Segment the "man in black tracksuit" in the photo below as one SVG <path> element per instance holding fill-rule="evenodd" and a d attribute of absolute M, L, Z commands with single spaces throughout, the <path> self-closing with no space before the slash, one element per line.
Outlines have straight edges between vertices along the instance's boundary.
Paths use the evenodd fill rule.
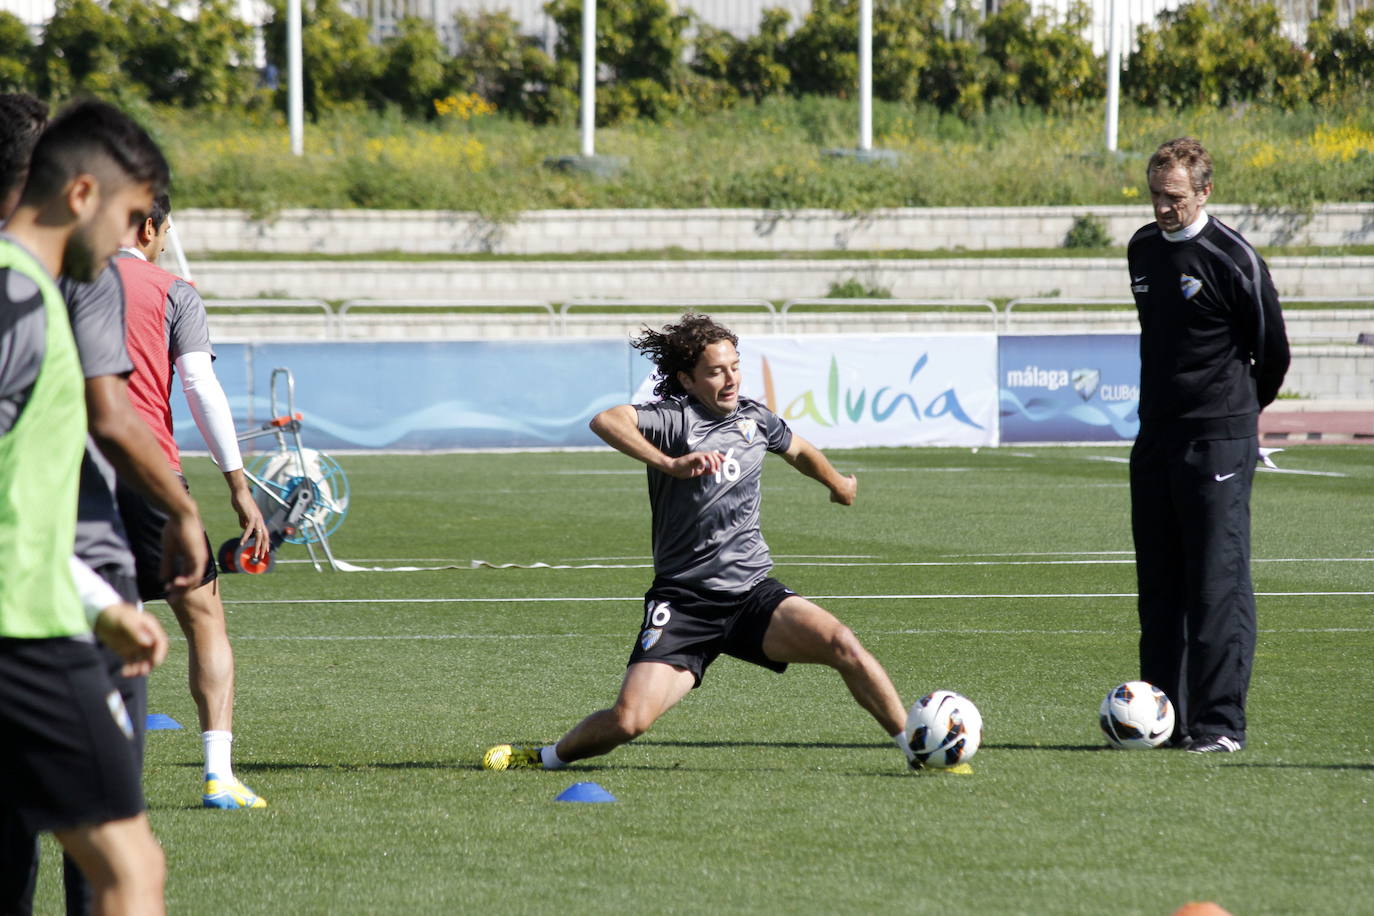
<path fill-rule="evenodd" d="M 1147 172 L 1156 221 L 1136 232 L 1128 246 L 1128 266 L 1141 326 L 1140 431 L 1130 458 L 1132 525 L 1137 561 L 1141 678 L 1163 689 L 1176 706 L 1177 722 L 1171 744 L 1199 752 L 1237 751 L 1245 746 L 1245 705 L 1256 642 L 1256 612 L 1250 572 L 1250 494 L 1258 451 L 1258 415 L 1277 395 L 1289 363 L 1289 350 L 1276 291 L 1263 260 L 1238 233 L 1202 210 L 1212 189 L 1210 156 L 1196 140 L 1183 138 L 1163 144 L 1150 159 Z"/>

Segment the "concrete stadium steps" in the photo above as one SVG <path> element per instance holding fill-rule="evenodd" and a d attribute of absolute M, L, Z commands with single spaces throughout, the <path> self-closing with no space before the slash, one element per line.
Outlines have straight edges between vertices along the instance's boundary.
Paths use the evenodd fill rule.
<path fill-rule="evenodd" d="M 223 314 L 210 299 L 210 327 L 216 339 L 256 340 L 265 339 L 518 339 L 564 337 L 617 337 L 635 333 L 642 324 L 666 321 L 671 313 L 666 311 L 611 314 L 589 312 L 564 315 L 428 310 L 352 311 L 344 315 L 314 311 Z M 906 333 L 994 332 L 1024 334 L 1135 333 L 1140 328 L 1134 311 L 1128 309 L 1086 310 L 1067 305 L 1061 311 L 991 311 L 971 310 L 958 312 L 876 311 L 791 312 L 785 316 L 762 312 L 718 312 L 739 334 Z M 1328 345 L 1344 351 L 1363 333 L 1374 333 L 1374 307 L 1367 309 L 1287 309 L 1284 317 L 1290 341 L 1297 345 Z M 704 302 L 701 310 L 712 311 L 709 301 Z"/>
<path fill-rule="evenodd" d="M 318 254 L 353 255 L 386 250 L 433 254 L 535 255 L 665 250 L 679 248 L 689 252 L 794 252 L 823 251 L 1047 249 L 1060 248 L 1077 219 L 1092 217 L 1116 246 L 1125 246 L 1135 231 L 1153 218 L 1147 200 L 1131 205 L 1002 207 L 886 208 L 857 213 L 822 210 L 687 209 L 535 210 L 494 221 L 475 213 L 448 211 L 323 210 L 287 209 L 262 219 L 242 210 L 188 208 L 175 215 L 179 234 L 196 251 L 308 252 Z M 1329 203 L 1306 211 L 1278 211 L 1270 208 L 1214 203 L 1207 210 L 1239 231 L 1254 245 L 1346 246 L 1374 243 L 1374 203 Z"/>
<path fill-rule="evenodd" d="M 1129 295 L 1124 261 L 1120 258 L 896 259 L 835 259 L 576 261 L 209 261 L 194 263 L 196 285 L 207 297 L 236 298 L 275 296 L 337 300 L 360 298 L 539 299 L 558 302 L 574 297 L 749 297 L 775 300 L 826 295 L 833 284 L 856 280 L 865 286 L 883 288 L 902 298 L 1010 298 L 1035 296 L 1118 297 Z M 1276 285 L 1283 296 L 1374 296 L 1374 256 L 1338 258 L 1282 257 L 1269 261 Z"/>

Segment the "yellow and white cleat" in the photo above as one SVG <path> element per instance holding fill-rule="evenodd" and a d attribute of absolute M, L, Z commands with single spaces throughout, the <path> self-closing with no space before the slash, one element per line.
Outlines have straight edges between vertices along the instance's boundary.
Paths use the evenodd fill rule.
<path fill-rule="evenodd" d="M 483 754 L 482 767 L 487 770 L 496 771 L 525 768 L 538 769 L 543 767 L 539 747 L 514 746 L 507 744 L 492 746 Z"/>
<path fill-rule="evenodd" d="M 267 802 L 235 778 L 224 780 L 213 774 L 208 774 L 204 786 L 204 793 L 202 797 L 202 806 L 206 808 L 219 809 L 267 808 Z"/>

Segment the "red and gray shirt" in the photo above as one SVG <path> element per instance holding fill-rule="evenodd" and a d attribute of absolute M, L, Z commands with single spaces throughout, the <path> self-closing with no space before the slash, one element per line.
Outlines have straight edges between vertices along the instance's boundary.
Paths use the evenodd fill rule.
<path fill-rule="evenodd" d="M 173 363 L 184 354 L 198 351 L 213 354 L 204 304 L 194 289 L 182 279 L 125 250 L 114 259 L 125 289 L 127 345 L 135 369 L 129 380 L 130 401 L 152 429 L 171 467 L 180 472 L 180 459 L 174 436 L 170 398 Z"/>

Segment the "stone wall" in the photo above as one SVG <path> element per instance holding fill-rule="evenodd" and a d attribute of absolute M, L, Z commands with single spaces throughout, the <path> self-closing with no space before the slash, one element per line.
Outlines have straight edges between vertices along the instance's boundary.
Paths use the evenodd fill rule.
<path fill-rule="evenodd" d="M 558 302 L 580 297 L 651 298 L 761 298 L 775 300 L 826 295 L 832 285 L 852 279 L 903 298 L 1125 297 L 1129 295 L 1124 258 L 855 259 L 826 259 L 586 261 L 234 261 L 193 261 L 194 280 L 205 295 L 223 298 L 274 296 L 336 300 L 363 298 L 535 299 Z M 1281 296 L 1374 297 L 1374 257 L 1322 258 L 1278 257 L 1269 264 Z"/>
<path fill-rule="evenodd" d="M 1147 203 L 1125 206 L 1002 208 L 900 208 L 853 215 L 815 209 L 788 212 L 739 210 L 569 210 L 525 212 L 508 222 L 494 222 L 471 213 L 442 211 L 286 210 L 266 219 L 254 219 L 244 211 L 189 209 L 174 213 L 177 230 L 188 252 L 239 251 L 352 255 L 383 250 L 417 254 L 463 254 L 486 253 L 518 255 L 600 253 L 679 248 L 689 252 L 873 251 L 882 250 L 975 250 L 1060 247 L 1076 219 L 1089 214 L 1100 221 L 1116 245 L 1124 245 L 1136 229 L 1152 220 Z M 1217 204 L 1208 211 L 1240 231 L 1256 246 L 1374 244 L 1374 204 L 1327 204 L 1308 215 Z"/>

